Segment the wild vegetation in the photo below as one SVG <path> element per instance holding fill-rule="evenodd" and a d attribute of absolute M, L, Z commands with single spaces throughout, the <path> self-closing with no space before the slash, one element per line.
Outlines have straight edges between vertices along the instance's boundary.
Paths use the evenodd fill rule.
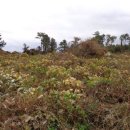
<path fill-rule="evenodd" d="M 41 46 L 39 46 L 35 49 L 29 49 L 28 45 L 24 44 L 23 53 L 14 52 L 12 53 L 4 51 L 0 48 L 0 130 L 130 130 L 130 112 L 129 114 L 130 107 L 130 63 L 129 40 L 128 35 L 121 35 L 121 45 L 111 45 L 116 38 L 115 36 L 100 34 L 99 32 L 95 32 L 94 37 L 87 40 L 82 40 L 78 37 L 74 37 L 74 39 L 70 44 L 65 40 L 61 41 L 58 47 L 55 39 L 50 37 L 44 33 L 38 33 L 37 36 L 41 41 Z M 6 42 L 0 40 L 1 48 L 5 46 Z M 105 41 L 107 45 L 104 45 Z"/>
<path fill-rule="evenodd" d="M 10 54 L 5 53 L 0 55 L 0 129 L 5 130 L 73 130 L 125 130 L 130 129 L 130 115 L 129 111 L 130 107 L 129 103 L 130 85 L 130 53 L 117 54 L 113 54 L 110 56 L 97 57 L 91 58 L 93 57 L 84 58 L 78 57 L 70 53 L 66 52 L 67 53 L 50 53 L 46 55 Z"/>

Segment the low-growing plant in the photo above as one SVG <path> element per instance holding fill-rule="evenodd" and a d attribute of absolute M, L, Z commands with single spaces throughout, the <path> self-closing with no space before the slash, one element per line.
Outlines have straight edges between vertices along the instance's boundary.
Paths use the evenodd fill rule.
<path fill-rule="evenodd" d="M 24 54 L 23 56 L 20 54 L 4 54 L 0 55 L 0 129 L 11 130 L 9 129 L 17 130 L 21 129 L 36 130 L 95 130 L 115 130 L 119 129 L 124 130 L 130 129 L 129 109 L 130 83 L 130 53 L 115 54 L 111 54 L 111 56 L 104 56 L 99 58 L 94 52 L 98 53 L 95 48 L 93 53 L 89 53 L 90 47 L 93 51 L 93 45 L 88 45 L 88 40 L 83 47 L 86 47 L 85 51 L 79 43 L 78 47 L 85 52 L 85 55 L 80 55 L 80 57 L 68 52 L 62 53 L 57 53 L 42 55 L 29 55 Z M 94 42 L 90 41 L 89 40 L 89 44 Z M 94 57 L 88 56 L 90 55 L 94 55 Z"/>

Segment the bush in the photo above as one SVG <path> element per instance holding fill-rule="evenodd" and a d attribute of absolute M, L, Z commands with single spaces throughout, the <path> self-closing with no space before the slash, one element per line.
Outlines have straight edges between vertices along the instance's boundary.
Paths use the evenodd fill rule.
<path fill-rule="evenodd" d="M 121 52 L 130 51 L 130 45 L 122 45 L 124 46 L 116 45 L 112 45 L 107 47 L 110 52 L 116 53 Z"/>
<path fill-rule="evenodd" d="M 83 41 L 77 45 L 70 48 L 69 51 L 76 55 L 77 56 L 84 56 L 82 57 L 91 56 L 103 56 L 107 51 L 104 47 L 98 44 L 97 41 L 93 40 L 85 40 L 87 41 Z"/>

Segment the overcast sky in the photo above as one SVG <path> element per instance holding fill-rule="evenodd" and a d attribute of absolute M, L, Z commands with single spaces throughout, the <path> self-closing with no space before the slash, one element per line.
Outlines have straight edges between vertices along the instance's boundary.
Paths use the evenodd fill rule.
<path fill-rule="evenodd" d="M 78 36 L 84 38 L 91 37 L 94 32 L 98 30 L 102 33 L 109 33 L 114 35 L 118 35 L 124 33 L 130 33 L 130 0 L 0 0 L 0 12 L 1 17 L 0 22 L 0 32 L 3 38 L 7 43 L 6 47 L 3 49 L 11 51 L 15 50 L 20 51 L 22 47 L 23 43 L 27 43 L 31 47 L 35 47 L 40 45 L 40 41 L 35 38 L 38 32 L 43 32 L 47 33 L 50 37 L 54 37 L 57 41 L 61 41 L 63 39 L 72 40 L 73 36 Z"/>

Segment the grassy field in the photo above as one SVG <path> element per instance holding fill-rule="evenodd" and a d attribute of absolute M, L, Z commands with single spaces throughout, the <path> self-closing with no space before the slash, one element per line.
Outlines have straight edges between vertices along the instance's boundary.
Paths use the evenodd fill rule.
<path fill-rule="evenodd" d="M 0 55 L 0 130 L 129 130 L 130 128 L 130 60 L 130 53 L 116 54 L 112 54 L 111 56 L 99 58 L 79 58 L 71 54 L 67 53 L 58 53 L 60 54 L 53 53 L 55 54 L 39 55 L 30 56 L 26 54 L 8 54 Z"/>

